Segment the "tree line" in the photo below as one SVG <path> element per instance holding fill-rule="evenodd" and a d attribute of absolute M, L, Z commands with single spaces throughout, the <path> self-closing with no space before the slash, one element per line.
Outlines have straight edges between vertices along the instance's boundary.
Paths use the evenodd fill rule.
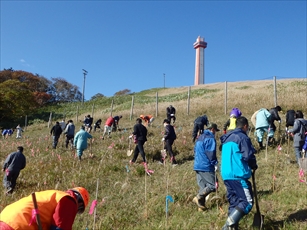
<path fill-rule="evenodd" d="M 11 121 L 19 118 L 27 114 L 30 114 L 39 108 L 43 107 L 48 104 L 67 102 L 76 102 L 82 100 L 82 95 L 77 86 L 72 84 L 61 78 L 52 78 L 50 80 L 38 74 L 34 74 L 24 71 L 11 69 L 3 69 L 0 73 L 0 120 L 4 120 Z"/>

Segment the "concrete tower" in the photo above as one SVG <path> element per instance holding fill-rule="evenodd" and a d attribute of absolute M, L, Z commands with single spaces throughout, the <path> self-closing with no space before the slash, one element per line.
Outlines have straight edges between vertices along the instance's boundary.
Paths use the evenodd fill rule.
<path fill-rule="evenodd" d="M 203 38 L 199 36 L 198 37 L 193 45 L 196 50 L 195 70 L 195 80 L 194 85 L 204 84 L 204 50 L 207 46 L 207 42 L 204 41 L 204 38 Z"/>

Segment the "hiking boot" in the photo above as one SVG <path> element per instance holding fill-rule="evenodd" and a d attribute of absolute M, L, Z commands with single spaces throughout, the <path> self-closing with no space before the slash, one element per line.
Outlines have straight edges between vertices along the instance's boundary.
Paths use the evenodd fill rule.
<path fill-rule="evenodd" d="M 198 206 L 198 211 L 204 211 L 206 207 L 205 208 L 205 204 L 204 197 L 202 196 L 196 195 L 198 196 L 194 197 L 192 201 Z"/>
<path fill-rule="evenodd" d="M 162 159 L 159 161 L 158 162 L 159 164 L 164 165 L 164 160 Z"/>
<path fill-rule="evenodd" d="M 173 166 L 177 165 L 177 162 L 174 157 L 171 157 L 171 163 Z"/>
<path fill-rule="evenodd" d="M 13 193 L 13 188 L 9 187 L 8 186 L 6 193 L 6 195 L 9 195 Z"/>
<path fill-rule="evenodd" d="M 79 161 L 81 161 L 81 156 L 78 156 Z"/>

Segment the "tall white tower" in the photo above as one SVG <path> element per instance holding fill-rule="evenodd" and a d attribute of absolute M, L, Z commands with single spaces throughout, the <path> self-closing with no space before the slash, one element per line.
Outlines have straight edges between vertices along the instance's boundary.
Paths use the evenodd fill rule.
<path fill-rule="evenodd" d="M 195 70 L 195 78 L 194 85 L 204 84 L 204 50 L 207 46 L 207 42 L 204 41 L 204 38 L 203 38 L 199 36 L 198 37 L 193 45 L 196 50 Z"/>

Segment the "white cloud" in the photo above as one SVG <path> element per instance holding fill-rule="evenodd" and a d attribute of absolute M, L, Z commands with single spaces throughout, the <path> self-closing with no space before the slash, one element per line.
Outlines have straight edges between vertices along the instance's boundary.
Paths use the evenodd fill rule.
<path fill-rule="evenodd" d="M 25 66 L 30 67 L 30 66 L 24 59 L 20 59 L 20 61 L 24 67 Z"/>

